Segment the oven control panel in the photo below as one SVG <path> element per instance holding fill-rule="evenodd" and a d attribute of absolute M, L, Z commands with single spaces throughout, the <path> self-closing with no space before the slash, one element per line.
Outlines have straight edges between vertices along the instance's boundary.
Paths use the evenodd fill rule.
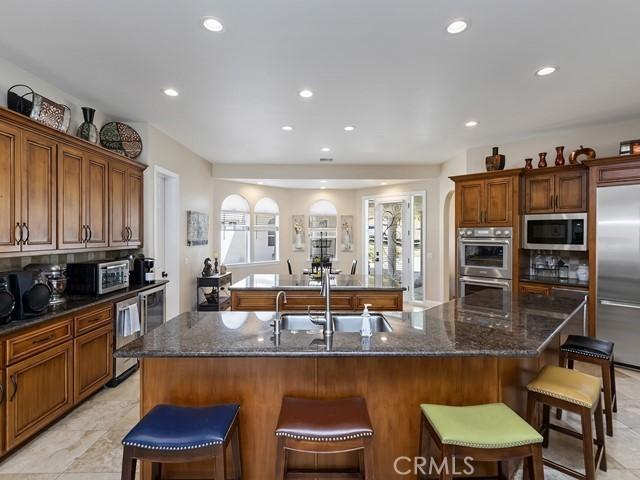
<path fill-rule="evenodd" d="M 472 238 L 512 238 L 512 228 L 508 227 L 504 228 L 487 227 L 489 228 L 459 228 L 458 233 L 459 237 Z"/>

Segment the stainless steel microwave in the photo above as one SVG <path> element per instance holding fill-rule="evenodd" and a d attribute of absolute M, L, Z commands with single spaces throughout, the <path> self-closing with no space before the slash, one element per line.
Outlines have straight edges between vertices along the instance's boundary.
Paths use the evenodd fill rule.
<path fill-rule="evenodd" d="M 587 232 L 587 213 L 573 213 L 569 214 L 547 214 L 525 215 L 523 229 L 523 248 L 528 249 L 555 250 L 582 251 L 586 251 L 588 247 Z"/>

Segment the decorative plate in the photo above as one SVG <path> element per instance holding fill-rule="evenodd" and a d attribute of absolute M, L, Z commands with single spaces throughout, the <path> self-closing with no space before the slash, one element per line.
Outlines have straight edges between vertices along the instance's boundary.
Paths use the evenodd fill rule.
<path fill-rule="evenodd" d="M 116 152 L 129 158 L 134 159 L 138 157 L 142 151 L 142 140 L 138 132 L 128 125 L 120 122 L 109 122 L 102 126 L 100 133 L 100 142 L 103 147 Z"/>

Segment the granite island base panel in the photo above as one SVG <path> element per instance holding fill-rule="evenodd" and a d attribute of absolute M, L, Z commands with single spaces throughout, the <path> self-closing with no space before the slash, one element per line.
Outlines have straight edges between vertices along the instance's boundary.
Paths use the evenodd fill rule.
<path fill-rule="evenodd" d="M 287 302 L 280 305 L 282 311 L 306 311 L 308 307 L 313 310 L 324 310 L 325 300 L 320 294 L 321 280 L 308 275 L 253 274 L 230 286 L 232 310 L 245 311 L 271 311 L 275 309 L 276 294 L 284 290 L 287 294 Z M 331 281 L 331 300 L 332 310 L 340 311 L 362 310 L 367 303 L 377 310 L 401 311 L 403 307 L 403 292 L 406 288 L 389 276 L 357 275 L 334 275 Z"/>
<path fill-rule="evenodd" d="M 282 399 L 285 395 L 324 399 L 359 395 L 366 399 L 375 432 L 373 442 L 376 479 L 412 478 L 394 472 L 394 461 L 400 456 L 417 456 L 421 402 L 457 405 L 503 402 L 523 414 L 525 407 L 525 386 L 544 364 L 557 364 L 560 341 L 567 334 L 584 332 L 585 295 L 570 293 L 548 296 L 517 294 L 512 295 L 486 291 L 459 299 L 423 312 L 383 312 L 392 331 L 374 334 L 370 339 L 362 339 L 358 333 L 337 332 L 331 342 L 325 340 L 320 331 L 283 331 L 278 340 L 273 337 L 270 323 L 275 315 L 270 312 L 200 312 L 183 314 L 116 352 L 117 356 L 142 358 L 141 413 L 145 414 L 156 404 L 202 405 L 235 402 L 241 404 L 241 432 L 245 479 L 274 480 L 276 440 L 274 432 Z M 335 456 L 291 454 L 290 467 L 300 469 L 357 467 L 357 456 L 350 454 Z M 213 463 L 166 465 L 162 478 L 190 478 L 213 479 Z M 143 479 L 150 480 L 150 465 L 143 464 Z"/>

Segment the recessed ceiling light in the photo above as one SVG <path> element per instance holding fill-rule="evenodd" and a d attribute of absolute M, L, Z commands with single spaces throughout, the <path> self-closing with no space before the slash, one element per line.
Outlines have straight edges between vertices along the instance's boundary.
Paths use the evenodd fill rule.
<path fill-rule="evenodd" d="M 321 189 L 324 190 L 328 188 L 326 186 L 322 186 Z"/>
<path fill-rule="evenodd" d="M 388 182 L 381 182 L 380 184 L 381 186 L 385 186 L 388 185 Z"/>
<path fill-rule="evenodd" d="M 550 75 L 556 72 L 558 68 L 559 67 L 553 66 L 546 66 L 537 70 L 536 75 L 541 77 Z"/>
<path fill-rule="evenodd" d="M 292 131 L 294 129 L 293 126 L 287 125 L 285 125 L 281 127 L 283 131 Z"/>
<path fill-rule="evenodd" d="M 180 93 L 176 90 L 172 88 L 168 88 L 164 90 L 164 94 L 171 97 L 177 97 L 179 94 Z"/>
<path fill-rule="evenodd" d="M 304 89 L 299 92 L 299 96 L 303 98 L 311 98 L 314 94 L 311 90 L 307 89 Z"/>
<path fill-rule="evenodd" d="M 219 32 L 223 31 L 223 25 L 219 19 L 212 17 L 204 17 L 202 20 L 202 24 L 204 28 L 210 31 L 215 32 Z"/>
<path fill-rule="evenodd" d="M 355 126 L 349 125 L 348 125 L 344 127 L 344 130 L 348 132 L 351 132 L 355 130 Z"/>
<path fill-rule="evenodd" d="M 265 183 L 262 181 L 257 182 L 258 185 L 262 185 Z"/>
<path fill-rule="evenodd" d="M 469 25 L 470 25 L 470 21 L 463 19 L 458 19 L 451 21 L 447 28 L 447 32 L 453 35 L 461 33 L 468 29 Z"/>
<path fill-rule="evenodd" d="M 327 180 L 320 180 L 320 183 L 327 183 Z"/>
<path fill-rule="evenodd" d="M 466 128 L 467 127 L 474 127 L 478 125 L 478 122 L 474 120 L 472 120 L 465 123 Z"/>
<path fill-rule="evenodd" d="M 331 150 L 331 148 L 329 147 L 322 147 L 321 150 L 323 152 L 330 152 Z"/>

